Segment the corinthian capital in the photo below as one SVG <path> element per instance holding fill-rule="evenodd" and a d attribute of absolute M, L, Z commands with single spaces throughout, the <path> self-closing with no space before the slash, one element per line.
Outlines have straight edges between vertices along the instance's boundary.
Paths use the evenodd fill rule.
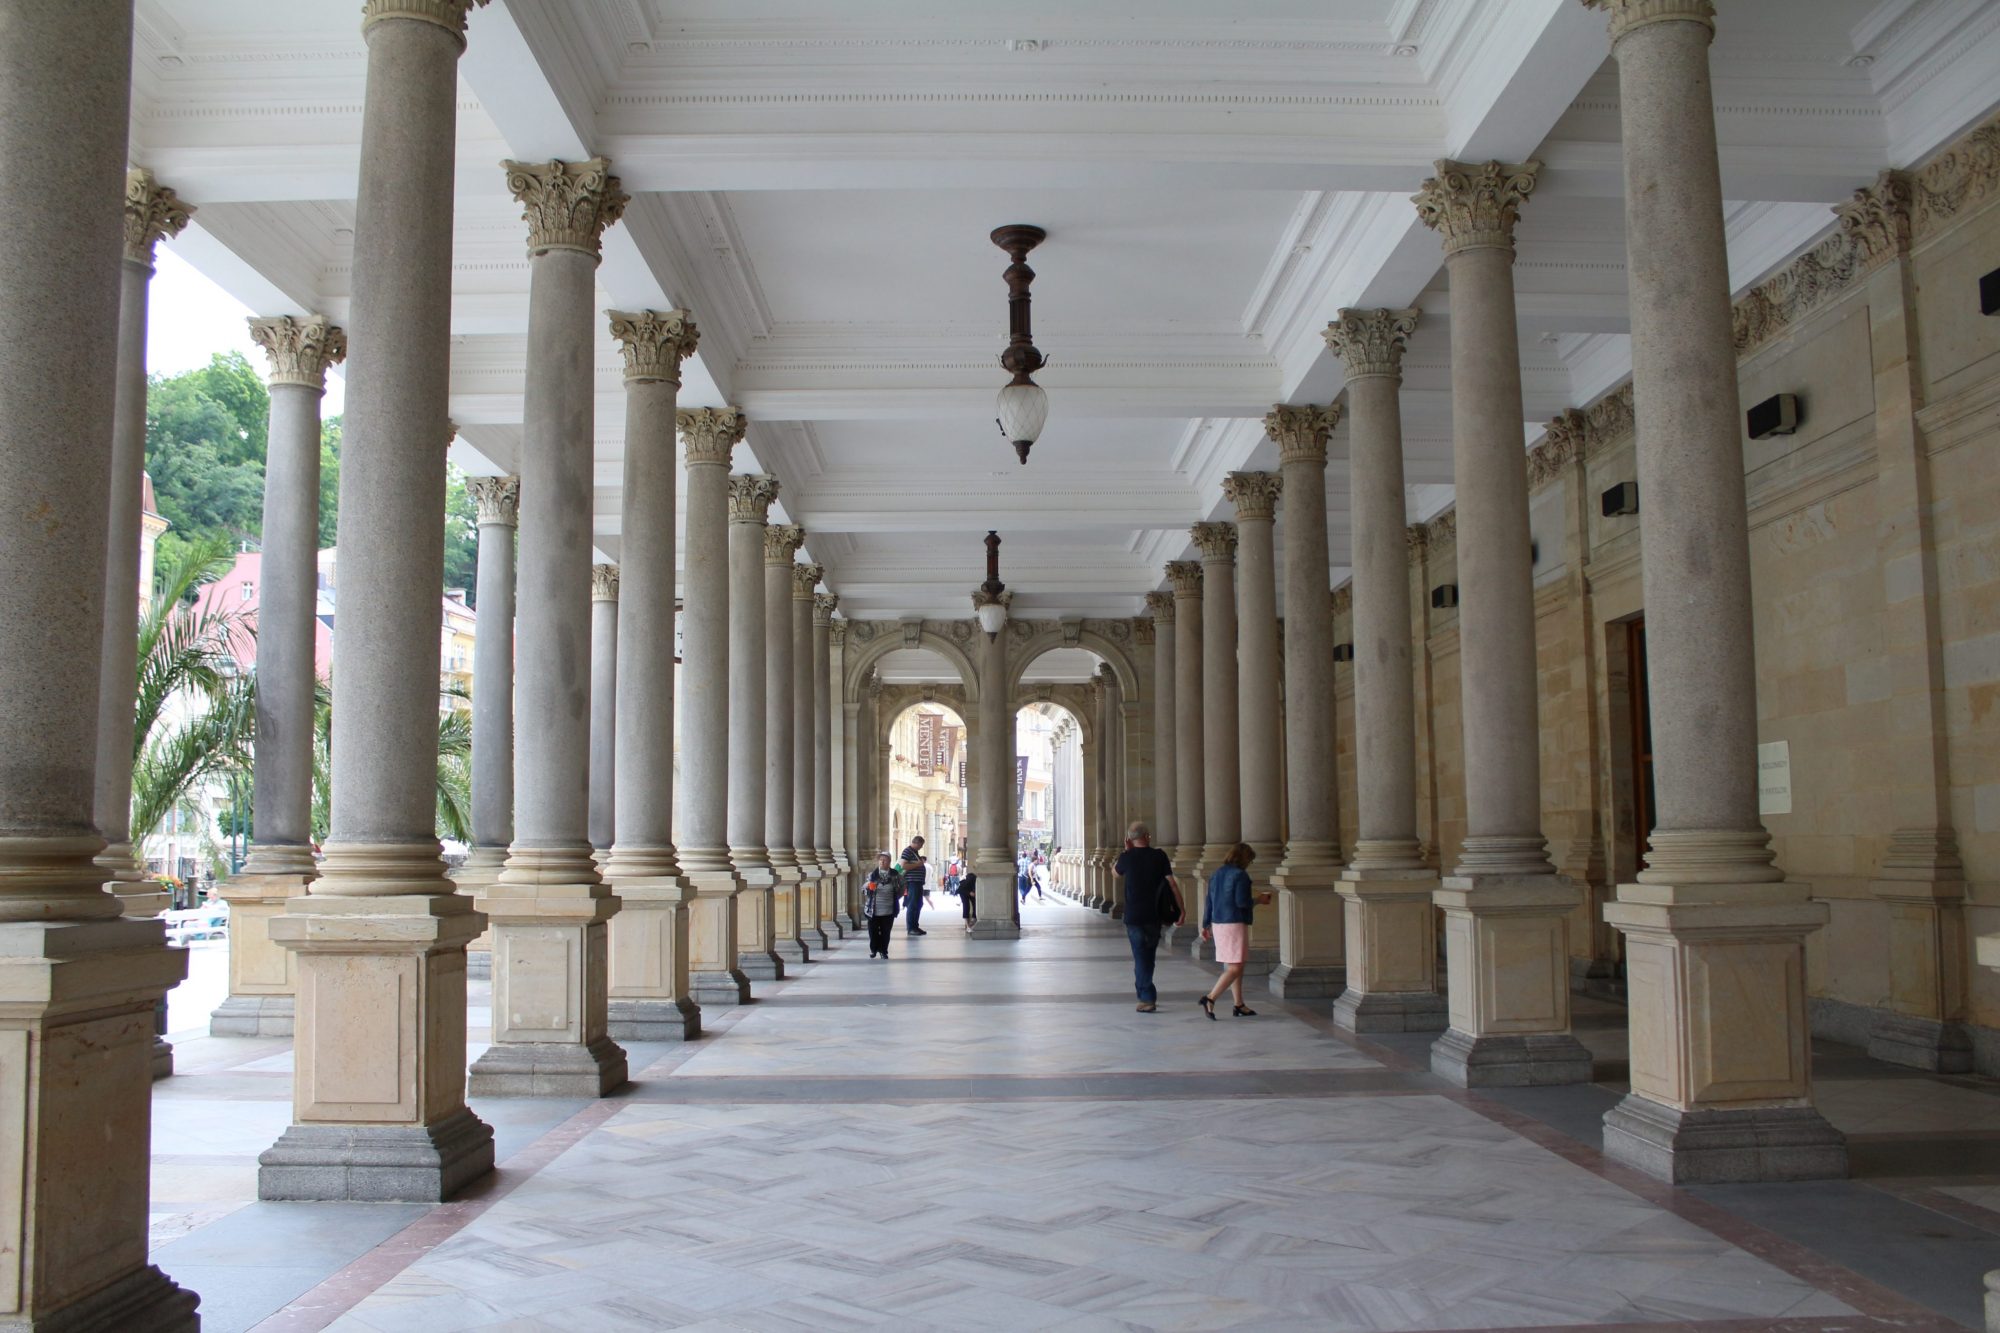
<path fill-rule="evenodd" d="M 618 601 L 620 572 L 617 564 L 597 563 L 592 565 L 592 601 Z"/>
<path fill-rule="evenodd" d="M 286 315 L 272 318 L 251 318 L 248 322 L 251 339 L 266 351 L 271 363 L 268 383 L 301 385 L 324 392 L 326 368 L 344 360 L 347 348 L 344 330 L 330 324 L 324 316 L 315 315 L 301 322 Z"/>
<path fill-rule="evenodd" d="M 1174 616 L 1174 599 L 1172 593 L 1163 591 L 1153 591 L 1145 594 L 1145 604 L 1147 611 L 1153 618 L 1156 624 L 1173 622 Z"/>
<path fill-rule="evenodd" d="M 1223 495 L 1234 505 L 1238 523 L 1249 521 L 1269 521 L 1273 519 L 1282 488 L 1282 479 L 1279 474 L 1266 472 L 1232 472 L 1225 476 L 1222 486 Z"/>
<path fill-rule="evenodd" d="M 824 566 L 814 563 L 794 564 L 792 569 L 793 587 L 793 597 L 795 601 L 812 601 L 815 596 L 814 589 L 825 573 Z"/>
<path fill-rule="evenodd" d="M 1912 240 L 1912 211 L 1915 198 L 1915 190 L 1909 174 L 1893 169 L 1883 171 L 1872 185 L 1855 190 L 1848 202 L 1834 207 L 1842 234 L 1850 240 L 1860 258 L 1867 264 L 1891 255 L 1907 253 Z"/>
<path fill-rule="evenodd" d="M 1447 255 L 1474 248 L 1513 249 L 1513 233 L 1521 204 L 1534 189 L 1541 164 L 1538 160 L 1519 164 L 1491 161 L 1472 165 L 1443 159 L 1434 162 L 1435 173 L 1412 199 L 1423 222 L 1441 234 Z"/>
<path fill-rule="evenodd" d="M 512 526 L 518 525 L 519 478 L 515 476 L 481 476 L 467 479 L 467 489 L 476 507 L 478 525 L 498 524 Z"/>
<path fill-rule="evenodd" d="M 1581 0 L 1586 8 L 1606 10 L 1610 15 L 1610 33 L 1613 44 L 1632 31 L 1649 24 L 1671 21 L 1686 21 L 1701 23 L 1713 35 L 1715 12 L 1713 0 Z"/>
<path fill-rule="evenodd" d="M 1295 462 L 1326 463 L 1330 433 L 1340 419 L 1339 405 L 1292 405 L 1278 404 L 1264 418 L 1265 432 L 1279 447 L 1281 465 Z"/>
<path fill-rule="evenodd" d="M 792 566 L 794 558 L 804 542 L 806 533 L 799 525 L 768 525 L 764 534 L 764 561 L 766 565 Z"/>
<path fill-rule="evenodd" d="M 663 312 L 647 310 L 635 312 L 607 311 L 611 334 L 620 342 L 625 364 L 624 378 L 628 382 L 661 381 L 680 384 L 680 363 L 695 352 L 698 342 L 698 331 L 689 311 L 678 309 Z"/>
<path fill-rule="evenodd" d="M 681 409 L 676 414 L 677 430 L 684 445 L 687 466 L 708 465 L 730 466 L 733 447 L 744 438 L 747 422 L 740 408 L 711 408 Z"/>
<path fill-rule="evenodd" d="M 779 481 L 773 476 L 762 474 L 739 474 L 730 476 L 729 507 L 731 522 L 763 524 L 767 521 L 769 508 L 779 494 Z"/>
<path fill-rule="evenodd" d="M 1232 522 L 1205 522 L 1193 525 L 1190 531 L 1191 539 L 1201 551 L 1203 560 L 1232 561 L 1237 543 L 1237 528 Z"/>
<path fill-rule="evenodd" d="M 839 605 L 839 599 L 837 595 L 829 593 L 815 593 L 813 599 L 814 626 L 834 627 L 833 616 Z"/>
<path fill-rule="evenodd" d="M 1197 561 L 1174 561 L 1166 564 L 1165 573 L 1176 597 L 1192 597 L 1200 595 L 1203 581 L 1203 565 Z"/>
<path fill-rule="evenodd" d="M 616 176 L 609 174 L 609 160 L 599 157 L 575 164 L 553 159 L 546 163 L 503 162 L 509 189 L 524 206 L 523 218 L 529 225 L 528 249 L 530 256 L 557 249 L 577 251 L 596 259 L 601 253 L 601 232 L 621 216 L 629 199 Z"/>
<path fill-rule="evenodd" d="M 1369 376 L 1387 376 L 1400 378 L 1402 359 L 1408 336 L 1413 332 L 1421 312 L 1416 309 L 1363 309 L 1343 308 L 1335 321 L 1327 325 L 1324 336 L 1328 349 L 1344 361 L 1347 378 L 1351 380 Z"/>
<path fill-rule="evenodd" d="M 490 0 L 364 0 L 362 27 L 364 35 L 374 23 L 390 19 L 405 19 L 426 22 L 445 29 L 459 39 L 462 47 L 470 8 L 486 5 Z"/>
<path fill-rule="evenodd" d="M 156 242 L 162 238 L 172 238 L 183 230 L 196 210 L 180 200 L 171 188 L 159 185 L 151 173 L 143 169 L 135 169 L 127 172 L 124 212 L 125 228 L 125 259 L 152 267 Z"/>

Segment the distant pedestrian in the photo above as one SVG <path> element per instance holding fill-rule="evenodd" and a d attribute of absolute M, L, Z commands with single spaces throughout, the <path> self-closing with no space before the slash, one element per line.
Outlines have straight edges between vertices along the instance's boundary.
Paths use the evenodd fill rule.
<path fill-rule="evenodd" d="M 892 864 L 889 853 L 885 851 L 878 854 L 877 866 L 870 872 L 864 896 L 864 914 L 867 918 L 871 959 L 878 956 L 886 960 L 889 955 L 889 942 L 899 906 L 899 899 L 904 891 L 901 872 Z"/>
<path fill-rule="evenodd" d="M 928 900 L 926 885 L 927 863 L 922 851 L 926 840 L 919 834 L 901 854 L 901 873 L 907 901 L 907 931 L 911 936 L 928 934 L 919 925 L 922 910 Z"/>
<path fill-rule="evenodd" d="M 1239 842 L 1211 877 L 1207 887 L 1202 925 L 1202 939 L 1213 939 L 1217 961 L 1223 964 L 1224 971 L 1209 993 L 1198 1001 L 1210 1020 L 1216 1019 L 1215 1002 L 1226 989 L 1232 993 L 1235 1017 L 1256 1016 L 1244 1003 L 1243 983 L 1254 904 L 1271 902 L 1270 894 L 1254 892 L 1247 867 L 1256 857 L 1251 845 Z"/>
<path fill-rule="evenodd" d="M 959 894 L 965 930 L 971 934 L 977 919 L 976 898 L 977 876 L 968 868 L 963 874 L 959 882 Z"/>
<path fill-rule="evenodd" d="M 1168 856 L 1150 844 L 1150 831 L 1142 822 L 1130 826 L 1124 848 L 1113 868 L 1123 884 L 1123 916 L 1134 961 L 1135 988 L 1138 1012 L 1151 1013 L 1157 1010 L 1157 992 L 1153 977 L 1161 929 L 1181 919 L 1185 912 Z"/>

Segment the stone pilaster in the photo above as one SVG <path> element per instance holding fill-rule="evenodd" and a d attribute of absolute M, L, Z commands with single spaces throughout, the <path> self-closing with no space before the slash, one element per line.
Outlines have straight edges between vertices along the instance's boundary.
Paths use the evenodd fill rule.
<path fill-rule="evenodd" d="M 1092 906 L 1105 915 L 1122 914 L 1122 888 L 1114 869 L 1123 838 L 1122 813 L 1118 796 L 1120 744 L 1120 691 L 1115 671 L 1106 663 L 1100 665 L 1094 685 L 1098 742 L 1096 749 L 1096 785 L 1094 853 L 1095 891 Z"/>
<path fill-rule="evenodd" d="M 610 840 L 608 801 L 592 816 L 594 684 L 581 665 L 592 661 L 594 608 L 607 606 L 607 633 L 615 636 L 615 602 L 592 597 L 594 387 L 590 352 L 595 340 L 594 292 L 601 233 L 621 216 L 628 198 L 601 157 L 581 162 L 504 163 L 508 187 L 523 206 L 530 268 L 528 359 L 523 405 L 518 601 L 515 838 L 501 876 L 477 898 L 492 930 L 493 1043 L 471 1067 L 474 1094 L 596 1096 L 626 1082 L 626 1055 L 608 1035 L 608 923 L 619 902 L 596 872 L 592 835 Z M 615 670 L 615 639 L 604 643 L 609 669 Z"/>
<path fill-rule="evenodd" d="M 681 635 L 683 704 L 681 835 L 678 851 L 683 877 L 695 895 L 689 906 L 690 995 L 702 1008 L 748 1003 L 750 983 L 739 967 L 736 896 L 741 887 L 730 855 L 728 815 L 733 787 L 731 715 L 731 567 L 728 535 L 733 447 L 744 438 L 746 422 L 739 409 L 679 409 L 676 422 L 684 450 L 687 487 L 684 585 Z M 755 751 L 761 773 L 761 741 Z M 759 588 L 755 606 L 763 606 Z"/>
<path fill-rule="evenodd" d="M 1175 600 L 1170 592 L 1154 591 L 1145 595 L 1146 613 L 1151 616 L 1153 629 L 1152 681 L 1153 685 L 1152 732 L 1155 807 L 1152 820 L 1153 845 L 1172 852 L 1178 841 L 1175 680 Z"/>
<path fill-rule="evenodd" d="M 1198 922 L 1208 877 L 1221 865 L 1241 836 L 1240 751 L 1235 560 L 1238 536 L 1234 523 L 1208 522 L 1195 525 L 1189 535 L 1201 553 L 1203 637 L 1201 644 L 1201 710 L 1203 737 L 1203 842 L 1188 901 L 1190 916 Z M 1196 957 L 1212 957 L 1213 947 L 1195 931 L 1191 947 Z"/>
<path fill-rule="evenodd" d="M 1018 896 L 1015 890 L 1017 827 L 1014 816 L 1014 724 L 1008 668 L 1008 627 L 996 635 L 978 634 L 978 732 L 973 760 L 979 767 L 970 851 L 973 868 L 978 876 L 976 938 L 1019 938 Z M 975 612 L 990 596 L 982 590 L 972 595 Z M 1003 606 L 1011 604 L 1012 592 L 1004 591 L 997 596 Z"/>
<path fill-rule="evenodd" d="M 1335 889 L 1341 866 L 1336 780 L 1334 695 L 1331 685 L 1333 630 L 1324 590 L 1329 559 L 1325 495 L 1329 437 L 1341 418 L 1339 405 L 1276 405 L 1265 418 L 1265 434 L 1277 444 L 1288 513 L 1285 526 L 1284 742 L 1288 839 L 1271 881 L 1277 892 L 1278 960 L 1270 982 L 1273 993 L 1284 997 L 1320 999 L 1339 994 L 1343 982 L 1345 951 L 1342 911 Z"/>
<path fill-rule="evenodd" d="M 230 994 L 210 1017 L 214 1035 L 291 1036 L 297 977 L 292 955 L 272 942 L 268 926 L 289 900 L 304 893 L 317 871 L 312 852 L 310 823 L 316 675 L 314 658 L 320 477 L 321 404 L 327 368 L 345 358 L 345 332 L 317 316 L 301 321 L 286 317 L 250 320 L 251 337 L 270 355 L 270 403 L 257 612 L 256 723 L 254 736 L 252 849 L 242 871 L 222 884 L 218 894 L 229 903 Z"/>
<path fill-rule="evenodd" d="M 1631 1012 L 1631 1093 L 1604 1118 L 1606 1155 L 1674 1182 L 1806 1179 L 1846 1175 L 1845 1140 L 1812 1106 L 1803 938 L 1828 920 L 1828 909 L 1775 866 L 1759 813 L 1756 764 L 1757 702 L 1737 368 L 1708 52 L 1715 18 L 1707 0 L 1612 0 L 1611 9 L 1623 125 L 1638 481 L 1645 500 L 1640 514 L 1656 820 L 1640 882 L 1621 885 L 1604 918 L 1626 936 Z"/>
<path fill-rule="evenodd" d="M 1191 914 L 1198 909 L 1201 880 L 1197 877 L 1206 827 L 1203 704 L 1203 565 L 1197 561 L 1173 561 L 1164 566 L 1175 604 L 1175 718 L 1177 842 L 1171 853 L 1174 869 Z"/>
<path fill-rule="evenodd" d="M 1257 853 L 1251 872 L 1257 881 L 1269 883 L 1281 862 L 1284 812 L 1279 633 L 1273 525 L 1283 483 L 1278 473 L 1235 472 L 1225 477 L 1222 492 L 1235 508 L 1238 543 L 1238 636 L 1237 640 L 1241 834 Z M 1255 915 L 1250 936 L 1249 975 L 1272 972 L 1279 963 L 1280 913 L 1267 911 Z"/>
<path fill-rule="evenodd" d="M 1352 591 L 1358 834 L 1354 859 L 1341 878 L 1347 928 L 1347 985 L 1335 1006 L 1335 1023 L 1353 1032 L 1432 1031 L 1446 1026 L 1445 998 L 1437 992 L 1434 893 L 1439 886 L 1437 873 L 1424 861 L 1417 836 L 1415 717 L 1407 527 L 1400 402 L 1402 356 L 1420 314 L 1414 309 L 1345 309 L 1325 333 L 1328 347 L 1346 363 L 1353 565 Z"/>
<path fill-rule="evenodd" d="M 368 52 L 349 322 L 351 387 L 344 409 L 340 634 L 335 638 L 333 676 L 356 706 L 333 710 L 332 824 L 319 879 L 270 924 L 273 938 L 298 956 L 293 1125 L 260 1157 L 259 1194 L 263 1199 L 442 1200 L 492 1169 L 492 1132 L 465 1107 L 465 946 L 484 924 L 472 901 L 451 891 L 435 835 L 435 754 L 411 738 L 433 735 L 438 722 L 438 645 L 446 480 L 436 436 L 447 415 L 457 74 L 469 4 L 461 0 L 369 0 L 362 23 Z"/>
<path fill-rule="evenodd" d="M 821 865 L 822 881 L 819 902 L 819 930 L 823 946 L 831 939 L 845 936 L 839 908 L 847 867 L 836 852 L 833 792 L 834 754 L 833 713 L 836 706 L 833 687 L 835 614 L 839 598 L 831 593 L 814 594 L 811 605 L 811 682 L 814 742 L 812 827 L 815 857 Z"/>
<path fill-rule="evenodd" d="M 1450 326 L 1467 832 L 1459 864 L 1435 895 L 1446 914 L 1450 1026 L 1432 1050 L 1432 1071 L 1466 1087 L 1589 1081 L 1591 1056 L 1569 1032 L 1568 925 L 1581 893 L 1553 870 L 1541 828 L 1538 687 L 1521 380 L 1513 279 L 1513 232 L 1521 204 L 1534 188 L 1539 164 L 1441 162 L 1414 200 L 1419 216 L 1443 239 L 1454 307 Z"/>
<path fill-rule="evenodd" d="M 780 491 L 777 479 L 764 474 L 731 476 L 729 500 L 729 736 L 728 837 L 730 857 L 740 884 L 737 900 L 738 968 L 752 980 L 781 980 L 784 964 L 776 950 L 774 897 L 781 877 L 768 848 L 770 685 L 767 661 L 770 596 L 764 571 L 769 509 Z"/>
<path fill-rule="evenodd" d="M 615 838 L 616 778 L 616 703 L 618 664 L 620 571 L 616 564 L 598 563 L 592 566 L 591 591 L 591 694 L 589 734 L 589 782 L 587 828 L 594 859 L 601 867 Z"/>
<path fill-rule="evenodd" d="M 514 616 L 516 599 L 515 537 L 518 524 L 519 478 L 514 476 L 485 476 L 468 479 L 467 487 L 475 506 L 479 535 L 476 572 L 477 602 L 480 629 L 474 651 L 472 762 L 473 842 L 465 862 L 452 875 L 457 892 L 473 897 L 497 881 L 513 837 Z M 468 977 L 491 977 L 490 933 L 484 931 L 467 946 Z"/>
<path fill-rule="evenodd" d="M 681 363 L 695 352 L 699 334 L 687 310 L 609 312 L 610 330 L 624 351 L 626 414 L 623 472 L 615 766 L 617 789 L 612 850 L 600 871 L 622 902 L 609 930 L 608 1031 L 615 1040 L 690 1041 L 700 1035 L 700 1010 L 691 995 L 690 910 L 693 892 L 682 873 L 674 843 L 676 527 L 676 417 Z"/>
<path fill-rule="evenodd" d="M 824 950 L 828 941 L 820 926 L 821 916 L 820 899 L 826 874 L 813 845 L 815 750 L 813 605 L 814 589 L 825 572 L 818 564 L 798 564 L 791 569 L 792 588 L 789 621 L 792 637 L 792 698 L 793 742 L 791 824 L 793 849 L 800 876 L 797 905 L 797 928 L 802 956 L 814 946 Z"/>

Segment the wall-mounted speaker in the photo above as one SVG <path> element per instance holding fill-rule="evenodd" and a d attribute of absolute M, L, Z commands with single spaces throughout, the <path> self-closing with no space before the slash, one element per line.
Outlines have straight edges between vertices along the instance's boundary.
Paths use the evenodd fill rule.
<path fill-rule="evenodd" d="M 1457 584 L 1440 584 L 1431 589 L 1431 605 L 1433 609 L 1448 609 L 1459 605 L 1459 592 Z"/>
<path fill-rule="evenodd" d="M 1601 510 L 1603 517 L 1636 515 L 1639 511 L 1638 488 L 1636 481 L 1625 481 L 1606 490 L 1601 495 Z"/>
<path fill-rule="evenodd" d="M 1351 662 L 1354 658 L 1354 647 L 1352 643 L 1337 643 L 1333 649 L 1333 660 L 1338 663 Z"/>
<path fill-rule="evenodd" d="M 1800 420 L 1799 401 L 1796 395 L 1780 393 L 1750 407 L 1745 415 L 1750 439 L 1757 440 L 1795 433 Z"/>
<path fill-rule="evenodd" d="M 1992 316 L 2000 313 L 2000 269 L 1996 269 L 1982 276 L 1979 281 L 1980 308 L 1982 315 Z"/>

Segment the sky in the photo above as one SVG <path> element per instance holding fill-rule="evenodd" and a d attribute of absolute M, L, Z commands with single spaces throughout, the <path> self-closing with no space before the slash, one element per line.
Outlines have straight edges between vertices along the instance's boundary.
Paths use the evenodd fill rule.
<path fill-rule="evenodd" d="M 147 358 L 149 373 L 174 375 L 206 365 L 214 352 L 241 351 L 260 372 L 269 371 L 266 355 L 251 341 L 246 324 L 253 312 L 178 256 L 165 244 L 156 252 L 156 270 L 149 293 Z M 328 418 L 341 413 L 344 399 L 344 380 L 338 372 L 329 374 L 321 414 Z"/>

